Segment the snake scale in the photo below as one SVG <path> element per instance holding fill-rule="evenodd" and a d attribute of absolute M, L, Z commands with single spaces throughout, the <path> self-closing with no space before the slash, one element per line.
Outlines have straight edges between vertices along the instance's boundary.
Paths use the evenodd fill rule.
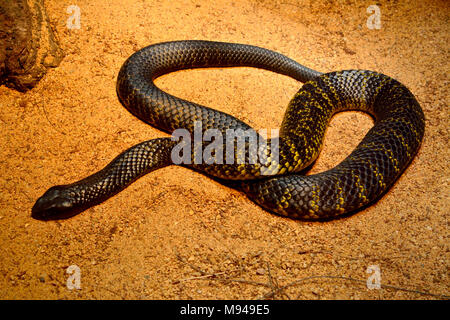
<path fill-rule="evenodd" d="M 226 163 L 191 162 L 184 165 L 218 179 L 230 180 L 253 201 L 269 211 L 289 218 L 309 220 L 333 219 L 359 210 L 379 199 L 403 172 L 418 151 L 424 134 L 425 122 L 423 111 L 412 93 L 401 83 L 383 74 L 364 70 L 347 70 L 323 74 L 305 67 L 279 53 L 252 45 L 195 40 L 153 44 L 138 51 L 127 59 L 119 71 L 116 89 L 120 102 L 135 116 L 153 126 L 169 133 L 181 128 L 194 135 L 196 125 L 200 125 L 202 133 L 214 128 L 224 135 L 230 130 L 240 132 L 231 142 L 235 152 L 234 161 L 239 156 L 246 161 Z M 230 115 L 171 95 L 159 89 L 153 82 L 157 77 L 177 70 L 210 67 L 234 67 L 238 66 L 261 68 L 292 77 L 304 84 L 289 103 L 277 137 L 265 140 L 258 152 L 257 161 L 248 161 L 251 152 L 246 149 L 243 154 L 237 151 L 237 140 L 242 132 L 256 134 L 258 138 L 265 139 L 248 125 Z M 172 152 L 178 141 L 168 137 L 146 141 L 130 148 L 118 156 L 102 170 L 75 183 L 52 187 L 39 198 L 31 210 L 33 218 L 45 220 L 67 218 L 103 201 L 119 192 L 141 176 L 159 168 L 174 164 Z M 300 172 L 313 163 L 319 154 L 329 121 L 334 114 L 346 110 L 359 110 L 370 114 L 375 120 L 374 125 L 350 155 L 333 169 L 313 175 L 305 175 Z M 248 137 L 243 138 L 247 148 L 252 143 Z M 193 150 L 189 158 L 195 159 Z"/>

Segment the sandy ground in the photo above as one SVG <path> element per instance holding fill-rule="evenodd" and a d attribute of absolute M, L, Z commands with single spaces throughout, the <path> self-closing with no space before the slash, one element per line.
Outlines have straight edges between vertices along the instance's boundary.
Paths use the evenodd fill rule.
<path fill-rule="evenodd" d="M 366 22 L 370 14 L 365 11 L 372 1 L 221 1 L 126 1 L 75 0 L 70 2 L 46 0 L 46 7 L 66 56 L 59 67 L 50 71 L 36 88 L 24 94 L 0 86 L 1 153 L 0 159 L 0 298 L 7 299 L 428 299 L 440 299 L 449 297 L 449 245 L 448 232 L 449 194 L 449 125 L 448 92 L 450 7 L 448 1 L 377 1 L 381 14 L 381 29 L 368 29 Z M 298 222 L 276 216 L 264 211 L 240 193 L 187 169 L 173 166 L 156 171 L 140 179 L 115 197 L 69 220 L 44 222 L 31 219 L 30 210 L 36 199 L 52 185 L 73 182 L 100 169 L 122 151 L 139 142 L 166 135 L 140 121 L 125 110 L 116 98 L 115 83 L 119 67 L 131 53 L 149 44 L 176 39 L 204 39 L 247 43 L 276 50 L 314 69 L 328 71 L 350 68 L 371 69 L 390 75 L 409 87 L 423 107 L 427 120 L 425 137 L 419 154 L 392 189 L 375 205 L 349 218 L 323 223 Z M 230 113 L 257 128 L 278 128 L 288 102 L 301 85 L 292 79 L 265 71 L 247 68 L 183 71 L 157 79 L 157 85 L 173 94 Z M 372 125 L 372 120 L 363 113 L 350 112 L 335 116 L 327 133 L 325 147 L 312 172 L 317 172 L 333 167 L 349 154 Z M 81 30 L 67 29 L 67 7 L 72 4 L 81 8 Z M 369 290 L 366 285 L 369 265 L 379 267 L 382 288 Z M 67 267 L 77 265 L 81 273 L 81 289 L 69 290 Z"/>

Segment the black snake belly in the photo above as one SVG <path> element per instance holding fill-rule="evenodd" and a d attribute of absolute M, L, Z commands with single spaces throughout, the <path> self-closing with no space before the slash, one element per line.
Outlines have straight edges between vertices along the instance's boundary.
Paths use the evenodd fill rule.
<path fill-rule="evenodd" d="M 204 41 L 174 41 L 149 46 L 133 54 L 122 66 L 117 79 L 117 94 L 122 104 L 134 115 L 153 126 L 170 133 L 183 127 L 192 136 L 197 125 L 204 134 L 210 128 L 224 135 L 230 130 L 253 134 L 266 143 L 258 151 L 257 161 L 239 161 L 220 163 L 193 162 L 184 165 L 221 179 L 234 180 L 237 186 L 252 200 L 269 211 L 295 219 L 329 219 L 353 212 L 380 198 L 402 173 L 419 149 L 424 133 L 425 123 L 423 111 L 413 95 L 404 85 L 389 77 L 375 72 L 362 70 L 348 70 L 323 74 L 307 68 L 280 54 L 269 50 L 249 45 Z M 231 67 L 246 66 L 266 69 L 292 77 L 305 83 L 289 104 L 274 148 L 271 140 L 265 140 L 251 127 L 232 116 L 173 96 L 154 86 L 153 80 L 164 74 L 183 69 L 209 67 Z M 32 209 L 32 217 L 45 220 L 70 217 L 109 198 L 143 175 L 159 168 L 173 164 L 172 151 L 178 142 L 168 138 L 160 138 L 141 143 L 123 152 L 102 170 L 82 180 L 71 184 L 52 187 L 39 198 Z M 373 116 L 375 124 L 352 153 L 335 168 L 318 174 L 307 176 L 297 173 L 313 162 L 318 156 L 329 120 L 336 113 L 345 110 L 361 110 Z M 249 160 L 250 151 L 245 150 L 242 160 Z M 242 137 L 235 136 L 231 142 L 236 152 L 236 141 Z M 244 139 L 246 148 L 251 144 L 247 135 Z M 195 160 L 195 151 L 188 157 Z M 239 156 L 237 151 L 234 160 Z"/>

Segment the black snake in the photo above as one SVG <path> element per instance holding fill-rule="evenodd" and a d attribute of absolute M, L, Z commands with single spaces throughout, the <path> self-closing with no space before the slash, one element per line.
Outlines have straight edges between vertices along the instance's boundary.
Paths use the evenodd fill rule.
<path fill-rule="evenodd" d="M 136 52 L 126 60 L 119 72 L 117 82 L 117 94 L 122 104 L 133 114 L 149 124 L 170 133 L 183 127 L 192 137 L 197 125 L 204 135 L 210 128 L 224 136 L 231 131 L 238 134 L 224 142 L 235 152 L 232 162 L 216 161 L 222 147 L 210 153 L 209 163 L 195 161 L 198 154 L 206 150 L 207 144 L 195 153 L 195 144 L 187 158 L 193 163 L 185 165 L 217 178 L 231 180 L 252 200 L 269 211 L 295 219 L 331 219 L 357 210 L 380 198 L 410 163 L 419 148 L 424 134 L 425 122 L 423 111 L 413 95 L 404 85 L 389 77 L 372 71 L 348 70 L 323 74 L 305 67 L 279 53 L 250 45 L 204 41 L 175 41 L 151 45 Z M 246 66 L 266 69 L 292 77 L 305 83 L 289 103 L 278 137 L 267 141 L 248 125 L 229 115 L 173 96 L 156 87 L 152 80 L 164 74 L 183 69 L 209 67 L 231 67 Z M 32 217 L 45 220 L 70 217 L 109 198 L 146 173 L 174 163 L 172 152 L 179 142 L 167 137 L 141 143 L 123 152 L 101 171 L 73 184 L 52 187 L 39 198 L 32 209 Z M 318 174 L 306 176 L 298 173 L 311 164 L 318 156 L 329 120 L 336 113 L 345 110 L 361 110 L 373 116 L 376 123 L 352 153 L 335 168 Z M 257 150 L 256 161 L 249 161 L 255 152 L 249 152 L 254 136 L 264 142 Z M 237 150 L 239 138 L 246 148 Z"/>

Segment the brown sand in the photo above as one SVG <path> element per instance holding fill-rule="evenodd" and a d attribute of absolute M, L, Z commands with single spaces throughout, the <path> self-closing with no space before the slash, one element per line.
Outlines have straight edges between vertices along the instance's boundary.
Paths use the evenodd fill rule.
<path fill-rule="evenodd" d="M 45 5 L 66 56 L 58 68 L 50 71 L 37 87 L 24 95 L 0 86 L 0 121 L 2 128 L 0 162 L 0 299 L 250 299 L 264 297 L 283 299 L 433 299 L 449 296 L 449 252 L 448 229 L 449 195 L 449 114 L 448 110 L 449 30 L 449 3 L 445 1 L 379 1 L 382 25 L 380 30 L 369 30 L 366 25 L 368 2 L 352 1 L 250 1 L 127 1 L 74 0 L 81 9 L 81 30 L 67 30 L 67 1 L 47 1 Z M 371 69 L 390 75 L 409 87 L 423 107 L 427 120 L 426 134 L 419 154 L 392 189 L 376 205 L 348 218 L 325 223 L 308 223 L 289 220 L 264 211 L 241 194 L 188 169 L 172 166 L 147 175 L 113 198 L 69 220 L 54 222 L 35 221 L 30 216 L 30 209 L 38 197 L 52 185 L 73 182 L 100 169 L 119 153 L 138 142 L 166 135 L 138 120 L 121 106 L 115 94 L 116 75 L 122 63 L 133 52 L 149 44 L 176 39 L 203 39 L 248 43 L 276 50 L 312 68 L 323 71 L 351 68 Z M 292 79 L 265 71 L 247 68 L 180 71 L 160 78 L 156 84 L 173 94 L 230 113 L 257 128 L 275 128 L 280 125 L 287 103 L 301 85 Z M 360 113 L 349 112 L 335 117 L 327 133 L 326 144 L 313 172 L 321 171 L 336 165 L 352 150 L 372 125 L 371 118 Z M 379 265 L 383 288 L 370 290 L 366 287 L 369 265 Z M 69 290 L 66 286 L 69 265 L 77 265 L 81 271 L 81 290 Z M 291 284 L 280 292 L 275 289 Z"/>

